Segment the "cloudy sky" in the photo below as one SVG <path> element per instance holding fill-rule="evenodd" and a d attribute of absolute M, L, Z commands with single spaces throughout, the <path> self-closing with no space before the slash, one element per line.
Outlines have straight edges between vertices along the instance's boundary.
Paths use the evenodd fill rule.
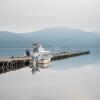
<path fill-rule="evenodd" d="M 100 27 L 100 6 L 100 1 L 98 0 L 0 0 L 0 30 L 5 31 L 6 31 L 25 32 L 38 30 L 43 28 L 50 27 L 55 27 L 57 26 L 73 28 L 80 28 L 89 31 L 100 31 L 99 27 Z"/>

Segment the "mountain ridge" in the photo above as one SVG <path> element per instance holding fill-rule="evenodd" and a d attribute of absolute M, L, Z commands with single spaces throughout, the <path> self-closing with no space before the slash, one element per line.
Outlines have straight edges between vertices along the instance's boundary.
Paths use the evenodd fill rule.
<path fill-rule="evenodd" d="M 26 47 L 30 47 L 33 42 L 38 42 L 42 43 L 47 46 L 54 47 L 54 46 L 67 47 L 100 47 L 99 42 L 100 44 L 100 35 L 96 34 L 93 32 L 88 32 L 81 30 L 75 29 L 71 29 L 63 27 L 56 27 L 52 28 L 48 28 L 33 32 L 28 32 L 24 34 L 23 33 L 19 33 L 19 34 L 11 32 L 3 31 L 0 32 L 0 47 L 7 47 L 5 46 L 10 47 L 8 46 L 13 47 L 19 46 L 20 47 L 25 47 L 26 44 Z"/>

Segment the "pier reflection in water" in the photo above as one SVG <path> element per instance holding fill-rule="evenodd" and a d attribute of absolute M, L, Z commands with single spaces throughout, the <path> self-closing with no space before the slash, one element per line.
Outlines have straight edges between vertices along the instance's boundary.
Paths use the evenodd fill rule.
<path fill-rule="evenodd" d="M 32 74 L 35 74 L 37 70 L 38 71 L 40 72 L 39 68 L 45 68 L 52 67 L 48 65 L 50 64 L 36 64 L 35 66 L 31 64 L 28 62 L 27 63 L 23 65 L 23 64 L 18 65 L 20 66 L 7 66 L 7 64 L 5 64 L 1 67 L 0 68 L 0 74 L 6 73 L 11 71 L 15 71 L 26 67 L 32 68 Z"/>
<path fill-rule="evenodd" d="M 0 74 L 5 73 L 11 71 L 16 70 L 29 66 L 30 64 L 29 60 L 24 60 L 26 61 L 22 60 L 17 60 L 19 61 L 14 60 L 12 61 L 6 61 L 0 62 Z"/>

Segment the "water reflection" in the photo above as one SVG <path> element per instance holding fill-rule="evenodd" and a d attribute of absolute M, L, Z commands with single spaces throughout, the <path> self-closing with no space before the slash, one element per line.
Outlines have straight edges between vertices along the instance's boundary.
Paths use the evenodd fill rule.
<path fill-rule="evenodd" d="M 2 66 L 4 67 L 0 67 L 0 74 L 6 73 L 11 71 L 15 71 L 26 67 L 28 66 L 14 66 L 16 67 L 12 66 L 8 67 L 6 66 Z"/>
<path fill-rule="evenodd" d="M 32 68 L 32 74 L 35 74 L 37 71 L 40 72 L 40 68 L 44 69 L 52 66 L 49 65 L 49 63 L 45 64 L 36 64 L 36 66 L 30 65 L 30 68 Z"/>
<path fill-rule="evenodd" d="M 33 69 L 27 68 L 23 69 L 18 71 L 9 73 L 6 75 L 4 75 L 0 76 L 0 96 L 1 100 L 100 100 L 100 80 L 99 82 L 100 76 L 100 69 L 98 64 L 98 66 L 88 65 L 85 66 L 81 66 L 80 68 L 76 68 L 61 70 L 57 70 L 50 68 L 44 69 L 40 69 L 41 72 L 34 75 L 30 74 L 30 71 Z"/>
<path fill-rule="evenodd" d="M 49 65 L 41 65 L 41 64 L 34 68 L 33 66 L 20 68 L 22 70 L 16 69 L 15 73 L 14 71 L 4 74 L 0 75 L 0 100 L 100 100 L 100 53 L 96 51 L 96 52 L 89 54 L 91 55 L 86 56 L 82 56 L 68 59 L 50 63 Z M 34 74 L 36 75 L 32 75 L 32 73 Z M 52 67 L 49 66 L 51 65 Z"/>
<path fill-rule="evenodd" d="M 35 66 L 31 64 L 28 66 L 23 65 L 25 66 L 1 66 L 0 69 L 0 74 L 6 73 L 12 71 L 14 71 L 27 67 L 31 68 L 32 70 L 31 69 L 32 74 L 35 74 L 37 71 L 40 72 L 40 68 L 44 69 L 45 68 L 52 67 L 48 64 L 36 64 Z"/>

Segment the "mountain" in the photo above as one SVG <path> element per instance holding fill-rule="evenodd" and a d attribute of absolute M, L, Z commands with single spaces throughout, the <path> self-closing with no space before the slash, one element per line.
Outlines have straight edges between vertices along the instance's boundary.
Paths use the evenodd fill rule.
<path fill-rule="evenodd" d="M 62 47 L 100 47 L 99 43 L 100 41 L 100 35 L 95 34 L 97 33 L 90 32 L 92 33 L 80 30 L 70 29 L 63 27 L 58 27 L 56 28 L 49 28 L 42 30 L 34 32 L 29 33 L 24 35 L 24 37 L 28 39 L 33 41 L 34 42 L 39 42 L 51 47 L 59 46 Z"/>
<path fill-rule="evenodd" d="M 15 48 L 25 47 L 24 45 L 26 44 L 26 48 L 29 44 L 30 43 L 28 43 L 26 38 L 23 38 L 23 36 L 20 36 L 14 33 L 5 31 L 1 31 L 0 34 L 0 48 L 13 48 L 17 47 Z"/>
<path fill-rule="evenodd" d="M 81 48 L 88 47 L 100 47 L 100 35 L 97 34 L 93 32 L 88 32 L 80 30 L 66 28 L 64 27 L 55 27 L 53 28 L 49 28 L 37 31 L 36 32 L 22 33 L 17 34 L 17 33 L 4 32 L 0 32 L 0 47 L 4 47 L 8 46 L 13 47 L 31 47 L 32 43 L 35 42 L 39 42 L 43 44 L 47 47 L 64 47 L 68 48 L 71 47 L 73 48 L 78 47 L 83 47 Z M 1 41 L 3 44 L 5 45 L 1 45 Z"/>

